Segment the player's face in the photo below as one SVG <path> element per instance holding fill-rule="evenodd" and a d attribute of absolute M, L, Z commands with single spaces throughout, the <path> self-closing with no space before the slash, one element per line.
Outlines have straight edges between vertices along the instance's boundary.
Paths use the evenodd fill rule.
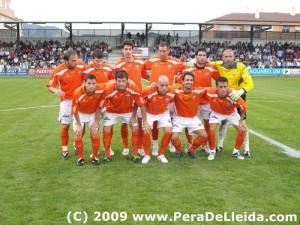
<path fill-rule="evenodd" d="M 93 58 L 93 63 L 96 69 L 97 68 L 101 68 L 103 63 L 103 59 L 97 58 Z"/>
<path fill-rule="evenodd" d="M 193 83 L 193 77 L 189 75 L 187 75 L 184 77 L 183 84 L 184 88 L 187 89 L 192 89 Z"/>
<path fill-rule="evenodd" d="M 217 88 L 218 92 L 218 96 L 221 98 L 225 98 L 227 96 L 228 88 L 228 83 L 226 82 L 218 82 Z"/>
<path fill-rule="evenodd" d="M 199 51 L 196 57 L 196 63 L 200 65 L 204 65 L 206 63 L 207 59 L 206 52 L 202 51 Z"/>
<path fill-rule="evenodd" d="M 133 50 L 132 46 L 128 45 L 124 45 L 124 47 L 122 49 L 123 56 L 126 58 L 131 58 L 133 54 Z"/>
<path fill-rule="evenodd" d="M 66 64 L 69 69 L 73 69 L 76 68 L 77 64 L 78 58 L 77 54 L 75 55 L 70 56 L 69 60 L 65 62 L 67 63 Z"/>
<path fill-rule="evenodd" d="M 168 56 L 170 51 L 167 46 L 161 47 L 163 46 L 159 46 L 158 52 L 160 59 L 160 60 L 165 61 L 167 61 Z"/>
<path fill-rule="evenodd" d="M 165 95 L 167 92 L 169 88 L 169 82 L 167 81 L 163 82 L 158 82 L 157 86 L 158 88 L 158 94 L 161 95 Z"/>
<path fill-rule="evenodd" d="M 125 78 L 118 78 L 117 77 L 116 82 L 118 89 L 118 91 L 123 92 L 125 91 L 127 86 L 128 80 Z"/>
<path fill-rule="evenodd" d="M 87 79 L 85 83 L 85 88 L 88 95 L 93 94 L 96 88 L 96 79 Z"/>
<path fill-rule="evenodd" d="M 233 65 L 234 60 L 235 56 L 234 58 L 234 52 L 232 51 L 224 51 L 222 57 L 223 60 L 226 66 L 229 67 Z"/>

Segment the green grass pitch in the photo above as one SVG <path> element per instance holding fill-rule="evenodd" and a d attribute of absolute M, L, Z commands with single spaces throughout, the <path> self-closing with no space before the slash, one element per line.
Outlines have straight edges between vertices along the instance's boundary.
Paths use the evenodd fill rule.
<path fill-rule="evenodd" d="M 60 125 L 57 119 L 59 107 L 58 98 L 48 91 L 45 85 L 47 78 L 2 78 L 0 80 L 0 116 L 1 120 L 0 131 L 0 169 L 1 173 L 0 184 L 0 224 L 7 225 L 57 225 L 68 224 L 68 212 L 72 224 L 83 224 L 86 214 L 87 218 L 86 224 L 146 224 L 163 224 L 170 225 L 193 224 L 229 225 L 242 224 L 299 224 L 300 218 L 299 204 L 300 200 L 299 187 L 300 159 L 290 157 L 282 153 L 281 149 L 251 134 L 250 138 L 251 158 L 241 161 L 231 157 L 235 133 L 230 127 L 226 137 L 224 151 L 217 156 L 214 161 L 207 161 L 207 154 L 197 151 L 199 159 L 194 161 L 185 155 L 181 160 L 175 161 L 172 154 L 167 152 L 168 164 L 162 164 L 153 157 L 148 165 L 136 165 L 131 162 L 129 157 L 121 157 L 122 148 L 119 127 L 115 126 L 112 147 L 115 152 L 112 162 L 107 165 L 93 166 L 88 159 L 83 167 L 75 166 L 77 159 L 72 148 L 73 135 L 69 144 L 71 158 L 67 161 L 61 160 L 61 151 L 59 135 Z M 247 124 L 250 129 L 294 149 L 300 150 L 300 88 L 300 77 L 253 77 L 255 86 L 252 92 L 247 95 L 249 106 L 247 113 Z M 209 211 L 215 214 L 233 213 L 245 215 L 251 213 L 262 214 L 267 217 L 271 214 L 296 214 L 298 222 L 257 222 L 249 221 L 239 222 L 235 221 L 227 222 L 214 221 L 208 222 L 186 221 L 182 218 L 175 221 L 173 217 L 174 212 L 185 214 L 204 214 Z M 167 214 L 171 216 L 164 222 L 155 221 L 151 222 L 143 221 L 135 222 L 133 214 Z M 89 135 L 84 138 L 86 157 L 91 153 Z M 125 212 L 127 216 L 125 220 L 121 213 Z M 82 212 L 74 217 L 74 212 Z"/>

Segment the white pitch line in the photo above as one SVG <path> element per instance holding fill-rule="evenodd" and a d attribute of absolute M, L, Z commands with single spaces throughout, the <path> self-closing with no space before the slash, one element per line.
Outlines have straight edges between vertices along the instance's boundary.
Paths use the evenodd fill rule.
<path fill-rule="evenodd" d="M 296 158 L 300 158 L 300 150 L 294 149 L 287 146 L 283 144 L 265 136 L 252 130 L 248 128 L 249 133 L 250 133 L 268 142 L 269 143 L 278 147 L 287 155 Z"/>
<path fill-rule="evenodd" d="M 0 110 L 0 112 L 6 112 L 10 111 L 25 110 L 30 109 L 43 108 L 56 107 L 60 105 L 51 105 L 49 106 L 39 106 L 31 107 L 17 108 L 2 110 Z"/>

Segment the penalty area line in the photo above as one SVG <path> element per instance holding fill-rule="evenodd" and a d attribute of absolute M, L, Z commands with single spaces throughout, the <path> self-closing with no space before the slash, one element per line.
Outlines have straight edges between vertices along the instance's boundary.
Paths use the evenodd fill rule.
<path fill-rule="evenodd" d="M 259 133 L 248 128 L 249 133 L 250 133 L 268 142 L 269 143 L 278 147 L 282 150 L 283 153 L 291 157 L 298 158 L 300 158 L 300 151 L 289 147 L 283 144 L 265 136 Z"/>
<path fill-rule="evenodd" d="M 17 111 L 18 110 L 26 110 L 30 109 L 45 108 L 56 107 L 60 105 L 51 105 L 49 106 L 39 106 L 31 107 L 17 108 L 2 110 L 0 110 L 0 112 Z"/>

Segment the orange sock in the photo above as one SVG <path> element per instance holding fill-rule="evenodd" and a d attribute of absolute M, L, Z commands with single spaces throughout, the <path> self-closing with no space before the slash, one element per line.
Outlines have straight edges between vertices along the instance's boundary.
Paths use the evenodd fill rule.
<path fill-rule="evenodd" d="M 151 144 L 150 135 L 149 133 L 144 132 L 143 137 L 143 145 L 145 153 L 145 155 L 151 156 L 150 155 L 150 148 Z"/>
<path fill-rule="evenodd" d="M 97 136 L 91 136 L 91 139 L 93 151 L 92 158 L 98 158 L 98 153 L 100 146 L 100 139 L 99 135 Z"/>
<path fill-rule="evenodd" d="M 204 127 L 207 134 L 208 136 L 209 134 L 209 125 L 208 121 L 204 120 Z M 202 144 L 201 142 L 201 146 L 206 146 L 208 142 L 208 140 L 204 140 Z"/>
<path fill-rule="evenodd" d="M 138 131 L 136 132 L 132 132 L 132 147 L 133 149 L 132 154 L 133 158 L 135 156 L 137 156 L 138 152 L 138 147 L 137 149 L 138 142 L 138 138 L 139 134 Z"/>
<path fill-rule="evenodd" d="M 161 145 L 159 153 L 159 155 L 164 155 L 165 152 L 170 142 L 171 136 L 172 136 L 172 132 L 165 132 L 163 136 L 161 141 Z"/>
<path fill-rule="evenodd" d="M 152 139 L 154 140 L 158 140 L 159 132 L 158 128 L 157 127 L 157 121 L 154 121 L 153 125 L 152 134 Z"/>
<path fill-rule="evenodd" d="M 85 159 L 83 151 L 83 142 L 82 137 L 75 137 L 75 146 L 77 150 L 78 154 L 78 158 Z"/>
<path fill-rule="evenodd" d="M 198 136 L 198 137 L 195 138 L 192 145 L 189 150 L 191 152 L 195 152 L 196 149 L 201 145 L 207 141 L 202 138 Z"/>
<path fill-rule="evenodd" d="M 182 152 L 181 143 L 180 139 L 179 138 L 175 141 L 172 141 L 173 146 L 177 149 L 177 153 L 178 151 L 179 153 Z"/>
<path fill-rule="evenodd" d="M 143 134 L 144 134 L 142 126 L 142 122 L 138 124 L 138 130 L 139 134 L 138 139 L 138 143 L 137 147 L 138 149 L 142 149 L 143 147 Z"/>
<path fill-rule="evenodd" d="M 211 131 L 209 131 L 208 134 L 208 138 L 210 149 L 211 150 L 215 150 L 216 146 L 215 147 L 216 136 L 215 132 Z"/>
<path fill-rule="evenodd" d="M 121 134 L 124 147 L 125 148 L 129 148 L 128 137 L 128 125 L 123 123 L 121 125 L 120 131 L 121 129 Z"/>
<path fill-rule="evenodd" d="M 188 130 L 189 129 L 185 128 L 185 133 L 188 143 L 191 144 L 193 143 L 192 136 L 193 135 L 189 135 L 188 132 Z"/>
<path fill-rule="evenodd" d="M 68 146 L 69 135 L 68 130 L 70 129 L 62 127 L 61 126 L 61 131 L 60 135 L 61 139 L 61 145 L 64 146 Z"/>
<path fill-rule="evenodd" d="M 105 154 L 107 158 L 110 158 L 110 150 L 111 140 L 112 138 L 109 131 L 109 133 L 104 132 L 103 135 L 103 141 L 105 150 Z"/>
<path fill-rule="evenodd" d="M 235 149 L 239 150 L 241 147 L 243 143 L 245 138 L 246 132 L 238 132 L 237 137 L 236 135 Z"/>

